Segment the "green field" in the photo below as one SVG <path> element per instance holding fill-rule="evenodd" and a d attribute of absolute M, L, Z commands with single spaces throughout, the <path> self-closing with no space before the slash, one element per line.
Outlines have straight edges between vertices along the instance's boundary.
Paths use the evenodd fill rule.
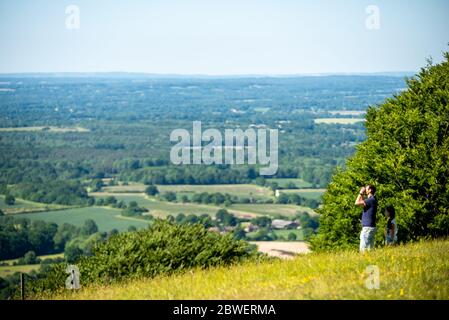
<path fill-rule="evenodd" d="M 267 183 L 272 182 L 276 182 L 282 188 L 286 188 L 288 183 L 293 183 L 295 184 L 297 188 L 310 188 L 314 186 L 312 184 L 301 179 L 295 178 L 274 178 L 272 179 L 266 179 Z"/>
<path fill-rule="evenodd" d="M 106 186 L 101 189 L 105 192 L 116 193 L 143 193 L 145 190 L 147 186 L 143 184 L 139 183 L 131 183 L 127 185 L 107 186 Z"/>
<path fill-rule="evenodd" d="M 200 215 L 203 214 L 208 214 L 214 216 L 219 209 L 224 208 L 234 215 L 241 217 L 253 217 L 259 215 L 265 215 L 282 214 L 288 216 L 294 215 L 299 211 L 306 211 L 314 214 L 314 211 L 310 208 L 292 205 L 270 204 L 234 204 L 226 208 L 217 206 L 191 203 L 177 203 L 162 201 L 149 197 L 139 193 L 124 193 L 126 194 L 118 193 L 114 194 L 104 193 L 90 193 L 97 198 L 104 198 L 111 195 L 117 198 L 118 201 L 123 201 L 128 204 L 131 201 L 136 201 L 138 205 L 146 208 L 150 210 L 150 214 L 157 217 L 165 217 L 168 215 L 176 215 L 179 213 Z"/>
<path fill-rule="evenodd" d="M 294 193 L 298 194 L 302 197 L 308 199 L 321 200 L 321 199 L 323 195 L 326 190 L 324 189 L 285 189 L 280 191 L 282 193 Z"/>
<path fill-rule="evenodd" d="M 158 190 L 162 193 L 167 192 L 175 192 L 179 195 L 186 194 L 186 195 L 205 192 L 210 193 L 227 193 L 234 196 L 244 197 L 265 198 L 271 198 L 273 195 L 272 191 L 266 188 L 251 184 L 220 184 L 216 185 L 157 185 Z M 114 193 L 144 193 L 146 186 L 142 184 L 135 183 L 135 184 L 115 186 L 108 186 L 103 188 L 103 192 Z"/>
<path fill-rule="evenodd" d="M 4 213 L 9 214 L 40 211 L 54 210 L 55 209 L 66 208 L 66 206 L 53 204 L 47 204 L 30 201 L 22 199 L 16 198 L 15 204 L 11 206 L 5 204 L 4 200 L 5 196 L 0 194 L 0 208 Z"/>
<path fill-rule="evenodd" d="M 9 266 L 0 266 L 0 278 L 4 278 L 8 276 L 12 275 L 17 272 L 24 273 L 28 273 L 34 270 L 36 270 L 36 271 L 40 268 L 40 264 L 35 264 L 31 265 L 27 265 Z"/>
<path fill-rule="evenodd" d="M 111 194 L 105 193 L 90 193 L 97 198 L 105 198 L 108 196 L 113 195 L 118 201 L 122 201 L 127 204 L 132 201 L 137 202 L 139 206 L 144 207 L 150 210 L 150 214 L 156 217 L 165 217 L 168 215 L 176 215 L 179 213 L 200 215 L 203 214 L 215 215 L 216 211 L 221 208 L 211 205 L 207 205 L 188 203 L 175 203 L 163 201 L 160 201 L 154 198 L 151 198 L 142 193 L 115 193 Z"/>
<path fill-rule="evenodd" d="M 300 229 L 294 229 L 290 230 L 275 230 L 274 233 L 279 237 L 284 237 L 287 241 L 289 233 L 293 233 L 297 236 L 296 241 L 302 241 L 304 240 L 303 231 Z"/>
<path fill-rule="evenodd" d="M 361 255 L 357 250 L 328 253 L 315 253 L 298 256 L 290 260 L 276 260 L 268 262 L 250 262 L 228 267 L 219 267 L 207 269 L 198 269 L 178 275 L 138 279 L 116 284 L 100 286 L 87 286 L 76 292 L 64 291 L 54 296 L 35 297 L 47 299 L 131 299 L 156 300 L 160 299 L 239 300 L 316 299 L 440 299 L 445 300 L 449 299 L 449 240 L 435 240 L 399 246 L 379 248 Z M 369 266 L 379 268 L 379 288 L 374 290 L 371 285 L 376 282 L 369 279 L 375 276 Z"/>
<path fill-rule="evenodd" d="M 186 194 L 191 193 L 191 194 L 204 192 L 211 193 L 217 193 L 228 194 L 236 196 L 241 197 L 268 198 L 272 198 L 273 192 L 267 188 L 261 187 L 256 185 L 248 184 L 223 184 L 219 185 L 159 185 L 157 186 L 160 192 L 166 192 L 170 191 L 178 193 L 180 192 Z"/>
<path fill-rule="evenodd" d="M 237 211 L 243 213 L 247 213 L 263 215 L 270 215 L 279 214 L 287 216 L 291 216 L 295 215 L 298 211 L 301 212 L 305 211 L 311 214 L 316 214 L 312 209 L 305 207 L 293 205 L 273 204 L 234 204 L 229 207 L 230 211 L 231 210 Z"/>
<path fill-rule="evenodd" d="M 37 257 L 40 258 L 41 260 L 50 259 L 48 258 L 52 259 L 60 257 L 64 257 L 64 254 L 62 253 L 55 253 L 57 254 L 42 255 Z M 12 259 L 10 260 L 6 260 L 0 261 L 2 263 L 6 263 L 10 265 L 13 265 L 13 263 L 18 261 L 20 259 Z"/>
<path fill-rule="evenodd" d="M 110 208 L 98 207 L 84 207 L 86 208 L 81 208 L 62 210 L 31 213 L 16 215 L 16 217 L 20 217 L 27 218 L 31 220 L 41 220 L 49 222 L 53 222 L 59 225 L 65 223 L 69 223 L 78 226 L 82 226 L 85 220 L 92 219 L 96 222 L 100 231 L 109 231 L 113 229 L 116 229 L 120 231 L 126 230 L 129 226 L 133 225 L 137 228 L 142 228 L 147 226 L 148 222 L 120 216 L 120 210 Z"/>

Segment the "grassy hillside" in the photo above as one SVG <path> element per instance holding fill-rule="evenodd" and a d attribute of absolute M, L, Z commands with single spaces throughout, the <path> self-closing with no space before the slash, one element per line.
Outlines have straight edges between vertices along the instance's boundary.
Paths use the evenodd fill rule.
<path fill-rule="evenodd" d="M 73 293 L 67 291 L 50 298 L 63 299 L 449 299 L 449 240 L 436 240 L 395 247 L 377 249 L 372 252 L 362 255 L 357 252 L 321 253 L 311 254 L 290 260 L 243 264 L 230 267 L 222 267 L 205 270 L 196 270 L 175 276 L 136 280 L 110 286 L 101 286 L 87 287 Z M 365 286 L 368 276 L 366 268 L 372 264 L 380 268 L 379 289 L 369 289 Z"/>

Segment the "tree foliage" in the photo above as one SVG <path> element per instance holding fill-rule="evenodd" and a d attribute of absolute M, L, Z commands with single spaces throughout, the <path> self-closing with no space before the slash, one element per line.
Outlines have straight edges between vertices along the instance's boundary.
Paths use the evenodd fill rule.
<path fill-rule="evenodd" d="M 399 240 L 404 242 L 424 237 L 435 237 L 449 235 L 449 105 L 449 53 L 445 53 L 445 61 L 437 65 L 428 64 L 416 77 L 407 80 L 408 89 L 388 100 L 379 107 L 370 107 L 366 118 L 367 140 L 358 146 L 355 154 L 348 162 L 345 170 L 337 170 L 323 198 L 324 203 L 321 212 L 319 235 L 312 240 L 313 249 L 317 250 L 355 247 L 359 238 L 361 210 L 353 205 L 360 186 L 371 183 L 377 186 L 377 197 L 379 204 L 377 228 L 382 230 L 385 224 L 383 213 L 387 204 L 395 205 Z M 384 232 L 377 232 L 376 239 L 381 242 Z"/>

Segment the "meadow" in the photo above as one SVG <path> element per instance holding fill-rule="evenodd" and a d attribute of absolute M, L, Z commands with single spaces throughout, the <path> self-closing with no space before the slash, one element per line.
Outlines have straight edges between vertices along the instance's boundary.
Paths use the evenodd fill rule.
<path fill-rule="evenodd" d="M 321 200 L 322 197 L 326 189 L 286 189 L 279 192 L 284 193 L 290 194 L 291 193 L 295 193 L 299 195 L 304 198 L 308 199 Z"/>
<path fill-rule="evenodd" d="M 208 269 L 197 269 L 178 275 L 139 279 L 111 285 L 87 286 L 76 292 L 64 291 L 53 296 L 39 296 L 35 298 L 72 299 L 195 299 L 201 300 L 214 299 L 234 300 L 247 299 L 419 299 L 449 299 L 449 240 L 434 240 L 398 246 L 379 248 L 362 255 L 356 251 L 349 251 L 300 255 L 290 260 L 276 260 L 265 262 L 250 262 L 229 267 L 219 267 Z M 378 283 L 374 274 L 370 273 L 373 267 L 378 271 Z"/>
<path fill-rule="evenodd" d="M 298 211 L 302 212 L 305 211 L 313 214 L 315 213 L 312 209 L 305 207 L 293 205 L 275 204 L 256 204 L 252 203 L 248 204 L 233 204 L 228 207 L 193 203 L 185 203 L 161 201 L 151 197 L 146 196 L 144 193 L 119 193 L 95 192 L 89 194 L 97 198 L 105 198 L 112 195 L 119 201 L 126 203 L 134 201 L 140 206 L 149 209 L 151 214 L 156 217 L 165 217 L 168 215 L 176 215 L 180 213 L 197 215 L 206 214 L 213 216 L 220 209 L 224 208 L 238 217 L 246 217 L 250 218 L 259 215 L 271 215 L 280 214 L 288 216 L 294 216 Z M 195 186 L 186 186 L 186 189 L 191 188 L 195 190 Z"/>
<path fill-rule="evenodd" d="M 4 278 L 17 272 L 26 273 L 28 273 L 34 270 L 36 270 L 36 271 L 40 268 L 40 264 L 20 265 L 13 265 L 13 263 L 18 261 L 20 259 L 12 259 L 10 260 L 4 260 L 0 262 L 3 264 L 8 264 L 6 265 L 1 265 L 0 268 L 0 278 Z M 64 257 L 64 253 L 58 253 L 56 254 L 43 255 L 37 257 L 42 260 L 49 259 L 61 258 Z"/>
<path fill-rule="evenodd" d="M 234 196 L 243 197 L 264 198 L 262 199 L 273 198 L 273 192 L 267 188 L 251 184 L 217 184 L 213 185 L 156 185 L 160 193 L 173 192 L 178 193 L 178 196 L 185 195 L 190 196 L 196 193 L 201 193 L 205 192 L 210 193 L 220 193 L 224 194 L 226 193 Z M 143 193 L 147 186 L 137 183 L 127 185 L 107 186 L 102 188 L 102 192 L 113 193 Z"/>
<path fill-rule="evenodd" d="M 40 212 L 35 213 L 21 214 L 20 217 L 30 219 L 31 221 L 36 220 L 42 220 L 48 222 L 53 222 L 59 225 L 66 223 L 72 224 L 79 227 L 83 225 L 85 220 L 90 219 L 94 220 L 98 226 L 99 230 L 103 232 L 110 231 L 113 229 L 117 229 L 119 231 L 126 231 L 130 226 L 134 226 L 137 228 L 142 228 L 148 225 L 147 221 L 120 216 L 120 210 L 106 207 L 85 207 L 83 208 L 79 208 L 63 210 Z"/>
<path fill-rule="evenodd" d="M 267 182 L 269 182 L 278 183 L 279 187 L 283 188 L 287 188 L 288 184 L 292 183 L 295 184 L 296 188 L 311 188 L 312 186 L 312 184 L 311 183 L 298 178 L 272 178 L 267 180 Z"/>
<path fill-rule="evenodd" d="M 243 197 L 265 198 L 269 198 L 273 196 L 273 192 L 267 188 L 261 187 L 256 185 L 248 184 L 234 184 L 232 185 L 220 184 L 218 185 L 159 185 L 157 186 L 160 192 L 169 192 L 167 191 L 186 193 L 199 193 L 203 192 L 212 193 L 225 193 L 236 196 Z"/>
<path fill-rule="evenodd" d="M 283 237 L 284 239 L 288 239 L 288 235 L 291 233 L 295 234 L 297 238 L 296 237 L 296 241 L 303 241 L 304 239 L 303 231 L 300 229 L 293 229 L 291 230 L 274 230 L 274 233 L 279 237 Z"/>
<path fill-rule="evenodd" d="M 315 211 L 310 208 L 306 207 L 293 205 L 275 204 L 234 204 L 229 207 L 229 212 L 235 211 L 243 214 L 246 213 L 256 215 L 268 215 L 272 216 L 278 214 L 286 216 L 293 216 L 299 212 L 307 212 L 312 215 L 316 214 Z"/>
<path fill-rule="evenodd" d="M 30 201 L 18 198 L 16 198 L 14 205 L 6 205 L 4 199 L 5 199 L 5 195 L 0 195 L 0 208 L 4 213 L 9 214 L 17 214 L 21 213 L 34 212 L 60 209 L 67 208 L 67 206 L 52 204 L 47 204 Z"/>
<path fill-rule="evenodd" d="M 12 265 L 4 266 L 0 266 L 0 278 L 5 278 L 12 275 L 17 272 L 24 273 L 29 273 L 33 271 L 38 271 L 41 265 L 39 264 L 34 264 L 30 265 L 20 265 L 10 266 Z"/>

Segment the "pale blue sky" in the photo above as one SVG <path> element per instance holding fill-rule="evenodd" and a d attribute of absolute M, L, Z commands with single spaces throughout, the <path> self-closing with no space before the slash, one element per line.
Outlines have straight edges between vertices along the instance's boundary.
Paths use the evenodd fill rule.
<path fill-rule="evenodd" d="M 283 74 L 415 71 L 424 65 L 427 57 L 432 56 L 439 62 L 442 50 L 448 50 L 449 34 L 449 0 L 309 0 L 146 0 L 116 0 L 0 0 L 0 72 L 112 72 L 117 71 L 174 74 Z M 65 7 L 71 3 L 80 7 L 80 30 L 68 30 L 65 26 Z M 368 30 L 365 25 L 366 16 L 365 7 L 376 4 L 380 10 L 380 30 Z"/>

